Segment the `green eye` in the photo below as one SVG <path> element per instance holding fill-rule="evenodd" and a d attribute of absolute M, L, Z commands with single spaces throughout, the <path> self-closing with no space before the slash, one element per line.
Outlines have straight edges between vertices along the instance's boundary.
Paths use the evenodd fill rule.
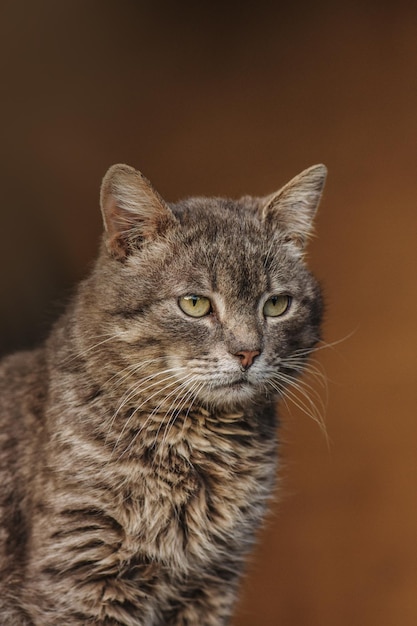
<path fill-rule="evenodd" d="M 205 316 L 211 312 L 211 303 L 209 299 L 205 297 L 201 296 L 193 295 L 185 296 L 179 298 L 178 302 L 179 306 L 184 313 L 190 316 L 195 318 L 199 318 Z"/>
<path fill-rule="evenodd" d="M 263 308 L 263 312 L 265 316 L 270 317 L 277 317 L 282 315 L 289 309 L 291 302 L 291 297 L 284 295 L 277 295 L 269 298 L 265 303 Z"/>

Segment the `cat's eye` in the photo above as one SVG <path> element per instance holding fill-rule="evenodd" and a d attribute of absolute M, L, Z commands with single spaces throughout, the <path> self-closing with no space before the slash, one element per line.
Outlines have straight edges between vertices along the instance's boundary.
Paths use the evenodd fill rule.
<path fill-rule="evenodd" d="M 178 302 L 179 306 L 184 313 L 192 317 L 198 318 L 203 317 L 207 315 L 211 312 L 211 303 L 209 299 L 205 297 L 196 295 L 188 295 L 179 298 Z"/>
<path fill-rule="evenodd" d="M 284 295 L 276 295 L 269 298 L 265 303 L 263 308 L 263 312 L 265 316 L 270 317 L 276 317 L 281 316 L 288 311 L 291 303 L 291 299 L 290 296 Z"/>

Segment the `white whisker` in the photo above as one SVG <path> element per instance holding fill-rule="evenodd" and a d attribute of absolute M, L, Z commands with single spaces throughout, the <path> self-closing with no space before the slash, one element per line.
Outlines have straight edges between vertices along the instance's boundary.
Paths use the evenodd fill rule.
<path fill-rule="evenodd" d="M 180 388 L 184 385 L 183 381 L 187 379 L 188 375 L 179 376 L 175 374 L 162 380 L 155 381 L 152 385 L 148 385 L 145 389 L 148 389 L 162 383 L 162 382 L 171 381 L 160 389 L 158 389 L 152 394 L 144 399 L 134 410 L 125 423 L 113 447 L 113 452 L 115 451 L 128 427 L 133 419 L 149 401 L 159 394 L 162 394 L 173 386 L 178 384 Z M 177 386 L 168 396 L 164 396 L 161 401 L 152 411 L 147 417 L 144 423 L 135 435 L 125 450 L 121 453 L 121 457 L 130 449 L 137 438 L 152 419 L 158 412 L 161 406 L 165 403 L 167 398 L 177 392 L 178 388 Z M 141 395 L 144 389 L 140 389 Z"/>
<path fill-rule="evenodd" d="M 118 333 L 113 334 L 109 336 L 106 334 L 96 336 L 95 338 L 105 337 L 106 338 L 90 346 L 82 351 L 77 352 L 74 354 L 64 359 L 63 363 L 66 364 L 71 362 L 79 358 L 83 358 L 89 354 L 89 353 L 98 348 L 104 344 L 115 339 L 119 337 Z"/>
<path fill-rule="evenodd" d="M 321 411 L 317 406 L 304 387 L 307 383 L 297 381 L 290 376 L 278 372 L 269 384 L 279 393 L 280 397 L 288 400 L 302 412 L 316 422 L 324 435 L 328 444 L 328 435 L 323 415 L 325 407 L 320 396 L 314 391 L 316 397 L 320 403 Z M 311 386 L 307 385 L 310 390 L 312 390 Z"/>
<path fill-rule="evenodd" d="M 189 389 L 183 397 L 180 403 L 178 405 L 178 398 L 180 397 L 182 390 L 176 395 L 174 399 L 171 403 L 170 408 L 165 414 L 164 419 L 169 415 L 168 423 L 167 423 L 162 441 L 161 447 L 163 448 L 167 437 L 176 419 L 188 402 L 190 397 L 195 397 L 194 392 L 195 389 L 203 384 L 196 376 L 192 376 L 189 380 L 186 381 L 186 385 L 183 386 Z M 188 415 L 190 408 L 189 406 L 186 416 Z"/>

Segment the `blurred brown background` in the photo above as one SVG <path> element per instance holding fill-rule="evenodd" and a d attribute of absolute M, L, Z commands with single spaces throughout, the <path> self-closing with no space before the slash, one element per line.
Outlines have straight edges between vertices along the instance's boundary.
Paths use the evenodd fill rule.
<path fill-rule="evenodd" d="M 283 490 L 252 561 L 234 626 L 375 626 L 414 626 L 417 622 L 416 314 L 417 158 L 417 7 L 414 3 L 320 2 L 287 6 L 276 3 L 177 3 L 92 0 L 17 2 L 0 2 L 1 90 L 0 353 L 35 344 L 42 336 L 95 256 L 101 223 L 98 206 L 99 181 L 109 165 L 122 160 L 141 169 L 169 201 L 193 193 L 223 195 L 266 194 L 306 167 L 319 161 L 328 164 L 330 174 L 317 225 L 318 236 L 310 246 L 311 265 L 323 282 L 327 301 L 326 342 L 346 340 L 318 354 L 330 380 L 326 419 L 330 445 L 314 422 L 294 408 L 285 412 L 283 430 Z"/>

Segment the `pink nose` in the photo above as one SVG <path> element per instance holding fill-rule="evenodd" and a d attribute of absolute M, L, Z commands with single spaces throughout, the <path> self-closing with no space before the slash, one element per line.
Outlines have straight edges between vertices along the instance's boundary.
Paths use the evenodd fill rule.
<path fill-rule="evenodd" d="M 235 354 L 235 356 L 236 356 L 240 359 L 241 365 L 245 370 L 249 368 L 252 364 L 255 358 L 260 355 L 260 351 L 258 350 L 248 351 L 250 350 L 241 350 L 241 351 Z"/>

